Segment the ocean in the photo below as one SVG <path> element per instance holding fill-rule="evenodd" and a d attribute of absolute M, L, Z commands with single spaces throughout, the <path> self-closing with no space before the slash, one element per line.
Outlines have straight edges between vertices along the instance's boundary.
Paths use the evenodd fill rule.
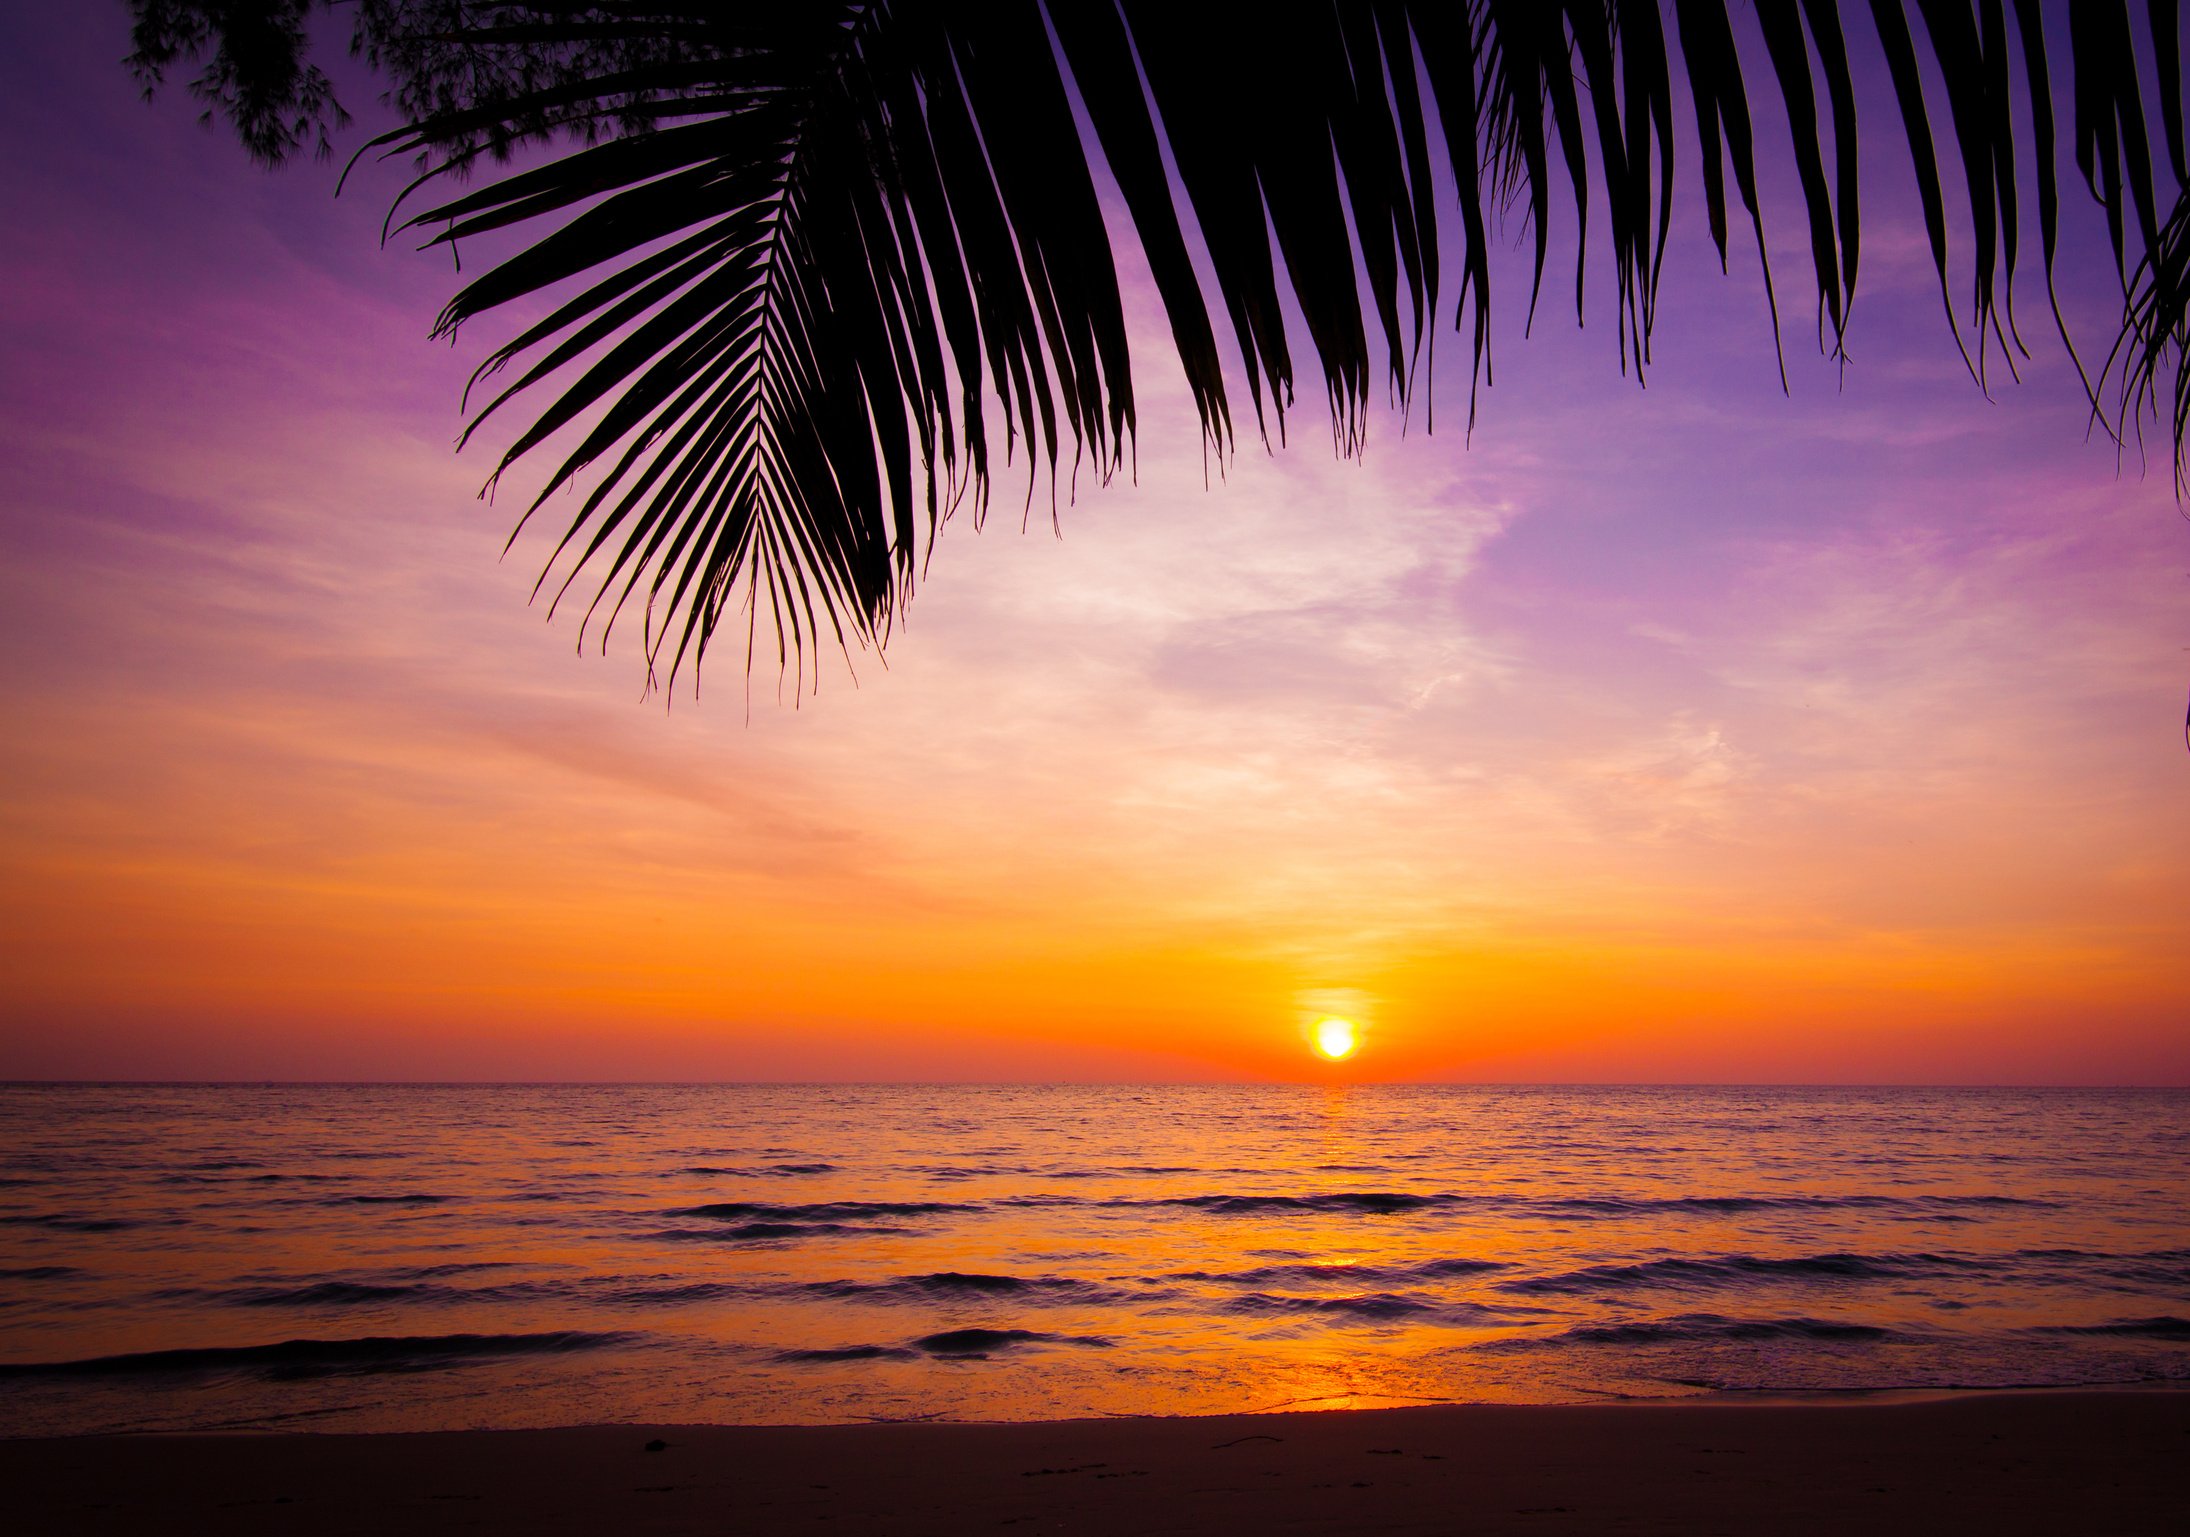
<path fill-rule="evenodd" d="M 1375 1086 L 481 1085 L 0 1085 L 0 1436 L 182 1429 L 428 1429 L 622 1422 L 799 1423 L 1029 1419 L 1390 1405 L 2190 1382 L 2190 1090 Z"/>

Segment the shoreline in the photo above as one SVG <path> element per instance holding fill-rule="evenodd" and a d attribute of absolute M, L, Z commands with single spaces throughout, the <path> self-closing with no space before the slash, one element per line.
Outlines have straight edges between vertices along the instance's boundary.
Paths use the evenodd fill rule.
<path fill-rule="evenodd" d="M 1483 1404 L 1010 1423 L 893 1422 L 815 1426 L 597 1425 L 558 1429 L 355 1433 L 224 1431 L 0 1441 L 14 1530 L 35 1533 L 318 1533 L 835 1531 L 944 1534 L 1006 1528 L 1063 1533 L 1216 1532 L 1843 1533 L 2176 1533 L 2182 1524 L 2182 1467 L 2190 1456 L 2190 1391 L 2158 1383 L 2102 1389 L 2019 1389 L 1762 1401 L 1727 1396 L 1580 1405 Z"/>

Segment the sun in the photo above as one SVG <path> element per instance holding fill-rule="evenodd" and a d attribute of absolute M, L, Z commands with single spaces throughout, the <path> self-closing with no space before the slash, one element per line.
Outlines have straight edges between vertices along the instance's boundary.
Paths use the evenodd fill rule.
<path fill-rule="evenodd" d="M 1359 1045 L 1357 1028 L 1352 1021 L 1338 1017 L 1327 1017 L 1318 1022 L 1313 1029 L 1314 1050 L 1330 1061 L 1342 1061 L 1354 1054 Z"/>

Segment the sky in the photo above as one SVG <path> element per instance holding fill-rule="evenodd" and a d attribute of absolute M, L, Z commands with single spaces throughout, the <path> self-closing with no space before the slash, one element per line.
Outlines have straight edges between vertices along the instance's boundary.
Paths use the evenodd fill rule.
<path fill-rule="evenodd" d="M 1689 122 L 1649 387 L 1620 374 L 1611 308 L 1543 313 L 1524 342 L 1525 250 L 1501 255 L 1495 382 L 1467 435 L 1465 347 L 1448 335 L 1432 382 L 1436 427 L 1376 415 L 1360 459 L 1339 459 L 1306 401 L 1281 452 L 1250 442 L 1208 477 L 1150 287 L 1126 265 L 1143 425 L 1135 474 L 1020 517 L 1020 467 L 1002 472 L 986 524 L 952 523 L 888 652 L 831 665 L 810 696 L 717 656 L 698 690 L 648 696 L 628 634 L 600 654 L 528 596 L 553 534 L 508 539 L 517 506 L 478 499 L 495 443 L 455 454 L 462 380 L 502 331 L 484 321 L 449 348 L 425 337 L 454 280 L 446 260 L 377 239 L 397 169 L 255 168 L 175 90 L 147 107 L 126 75 L 123 7 L 12 8 L 0 22 L 5 220 L 0 235 L 0 1078 L 1716 1081 L 2190 1083 L 2189 530 L 2167 472 L 2096 437 L 2034 280 L 2020 294 L 2034 358 L 1984 397 L 1954 351 L 1902 168 L 1880 153 L 1866 166 L 1864 262 L 1844 371 L 1814 349 L 1799 216 L 1778 166 L 1766 178 L 1789 367 L 1783 394 L 1751 251 L 1722 276 L 1704 231 Z M 2110 340 L 2116 280 L 2080 206 L 2063 255 L 2063 306 L 2088 353 Z M 1308 1032 L 1332 1014 L 1360 1025 L 1355 1057 L 1318 1063 Z M 345 153 L 383 116 L 359 87 Z"/>

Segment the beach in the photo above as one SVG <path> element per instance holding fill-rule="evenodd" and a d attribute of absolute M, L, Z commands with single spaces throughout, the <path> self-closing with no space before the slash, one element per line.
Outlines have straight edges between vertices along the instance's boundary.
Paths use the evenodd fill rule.
<path fill-rule="evenodd" d="M 2179 1533 L 2190 1430 L 2190 1392 L 2161 1390 L 2046 1392 L 1762 1403 L 1721 1397 L 1680 1403 L 1567 1406 L 1466 1405 L 1265 1415 L 1087 1420 L 1042 1423 L 791 1426 L 628 1426 L 393 1434 L 250 1434 L 20 1439 L 0 1443 L 11 1530 L 24 1533 L 681 1533 L 878 1532 L 911 1536 L 999 1530 L 1052 1533 L 1851 1533 Z"/>

